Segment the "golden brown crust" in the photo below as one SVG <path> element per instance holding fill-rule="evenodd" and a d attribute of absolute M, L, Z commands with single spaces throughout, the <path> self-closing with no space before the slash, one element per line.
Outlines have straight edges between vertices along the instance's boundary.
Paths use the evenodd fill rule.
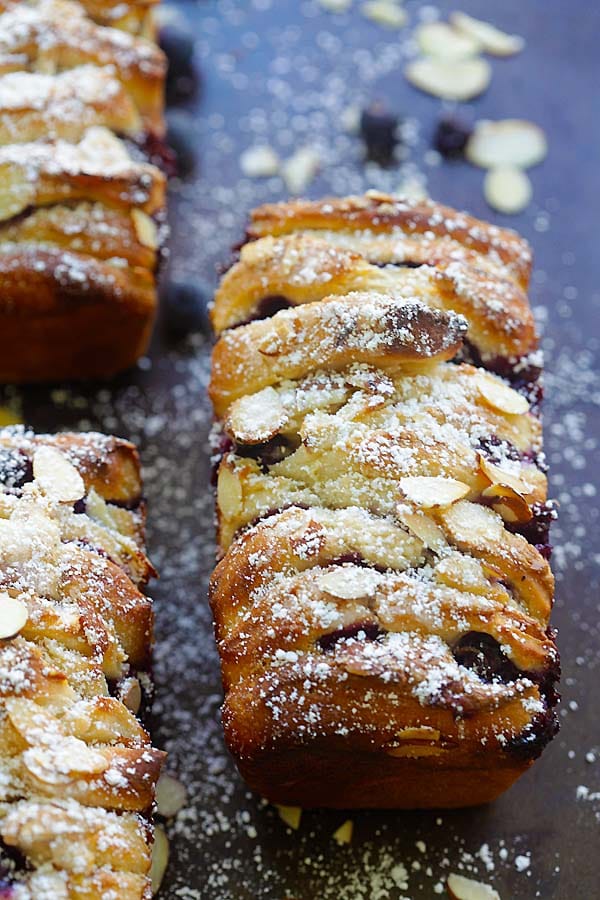
<path fill-rule="evenodd" d="M 0 15 L 0 75 L 22 71 L 59 73 L 82 65 L 111 66 L 138 109 L 145 128 L 160 136 L 164 133 L 163 110 L 163 87 L 166 70 L 166 60 L 161 50 L 153 43 L 142 38 L 127 35 L 96 24 L 87 17 L 82 6 L 73 0 L 39 0 L 31 3 L 19 3 Z"/>
<path fill-rule="evenodd" d="M 456 354 L 467 326 L 461 317 L 432 310 L 421 303 L 390 295 L 363 292 L 347 294 L 343 297 L 327 297 L 322 301 L 279 312 L 270 319 L 252 323 L 224 333 L 214 348 L 209 393 L 217 415 L 223 415 L 231 403 L 246 394 L 252 394 L 283 379 L 298 379 L 312 371 L 323 369 L 334 371 L 344 368 L 352 362 L 367 363 L 387 370 L 419 363 L 429 364 L 432 359 L 447 359 Z"/>
<path fill-rule="evenodd" d="M 320 300 L 329 295 L 368 290 L 414 297 L 431 306 L 463 314 L 469 323 L 469 338 L 483 359 L 498 356 L 517 359 L 531 353 L 537 346 L 534 319 L 524 290 L 511 279 L 455 261 L 415 269 L 395 266 L 380 267 L 372 264 L 358 252 L 336 246 L 326 239 L 300 234 L 293 234 L 278 238 L 269 236 L 247 244 L 242 248 L 240 259 L 225 275 L 217 292 L 211 315 L 216 334 L 260 316 L 261 304 L 273 297 L 284 300 L 293 306 Z"/>
<path fill-rule="evenodd" d="M 37 436 L 15 429 L 0 431 L 0 707 L 0 755 L 2 771 L 0 838 L 25 856 L 30 868 L 9 870 L 10 879 L 29 900 L 52 895 L 54 883 L 61 897 L 98 899 L 111 889 L 119 896 L 139 900 L 147 896 L 152 830 L 147 818 L 164 755 L 152 747 L 148 734 L 113 687 L 147 668 L 152 638 L 152 603 L 139 590 L 152 570 L 143 553 L 143 507 L 139 505 L 140 484 L 138 455 L 129 443 L 98 435 Z M 129 502 L 133 509 L 112 505 Z"/>
<path fill-rule="evenodd" d="M 371 261 L 438 265 L 445 262 L 463 260 L 506 271 L 523 287 L 527 287 L 531 268 L 531 252 L 527 242 L 513 231 L 489 224 L 430 200 L 409 200 L 371 191 L 364 195 L 341 198 L 329 198 L 319 201 L 298 200 L 276 204 L 267 204 L 253 210 L 248 235 L 253 238 L 297 232 L 329 232 L 328 236 L 346 233 L 364 236 L 369 246 L 382 246 L 379 255 L 372 258 L 370 254 L 365 254 Z"/>
<path fill-rule="evenodd" d="M 212 315 L 217 333 L 210 392 L 217 416 L 217 505 L 221 559 L 211 579 L 210 593 L 225 690 L 223 720 L 227 743 L 249 785 L 274 802 L 304 806 L 455 807 L 490 801 L 519 777 L 554 734 L 558 656 L 549 623 L 554 584 L 546 556 L 547 489 L 537 412 L 527 397 L 487 370 L 456 361 L 466 329 L 473 354 L 490 368 L 500 364 L 514 376 L 531 361 L 537 338 L 525 292 L 531 262 L 528 247 L 518 236 L 427 201 L 414 203 L 371 193 L 363 197 L 265 206 L 253 213 L 249 242 L 219 288 Z"/>

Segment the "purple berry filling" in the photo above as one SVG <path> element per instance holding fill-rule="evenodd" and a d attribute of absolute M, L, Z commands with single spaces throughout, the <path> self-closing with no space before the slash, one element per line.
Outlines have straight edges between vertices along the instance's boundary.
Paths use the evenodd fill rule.
<path fill-rule="evenodd" d="M 318 644 L 324 652 L 331 652 L 339 641 L 355 638 L 364 633 L 364 640 L 370 641 L 374 641 L 386 633 L 376 623 L 359 621 L 343 627 L 322 636 L 318 639 Z"/>
<path fill-rule="evenodd" d="M 32 463 L 28 456 L 22 451 L 4 448 L 0 448 L 0 484 L 12 491 L 18 491 L 27 483 L 33 481 L 33 468 Z"/>
<path fill-rule="evenodd" d="M 522 673 L 506 656 L 496 639 L 486 633 L 471 631 L 461 637 L 451 650 L 458 664 L 472 670 L 484 681 L 489 683 L 499 681 L 503 683 L 509 683 L 515 681 Z"/>

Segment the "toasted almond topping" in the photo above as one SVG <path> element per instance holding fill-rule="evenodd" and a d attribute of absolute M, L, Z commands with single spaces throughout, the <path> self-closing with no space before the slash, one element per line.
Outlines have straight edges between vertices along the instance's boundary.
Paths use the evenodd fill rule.
<path fill-rule="evenodd" d="M 141 244 L 152 250 L 156 250 L 158 246 L 158 236 L 156 224 L 146 213 L 138 209 L 134 209 L 131 213 L 132 219 L 137 236 Z"/>
<path fill-rule="evenodd" d="M 441 735 L 439 730 L 432 727 L 423 725 L 423 726 L 408 727 L 403 729 L 396 735 L 399 740 L 425 740 L 438 741 Z"/>
<path fill-rule="evenodd" d="M 469 879 L 464 876 L 453 873 L 448 876 L 447 885 L 448 892 L 454 900 L 501 900 L 500 895 L 489 885 Z"/>
<path fill-rule="evenodd" d="M 478 454 L 479 468 L 492 485 L 507 485 L 520 494 L 527 494 L 528 488 L 524 481 L 518 476 L 506 471 L 500 467 L 492 463 L 481 454 Z"/>
<path fill-rule="evenodd" d="M 372 596 L 381 582 L 381 575 L 376 571 L 365 567 L 345 565 L 319 575 L 316 580 L 318 587 L 323 591 L 341 599 L 352 600 Z"/>
<path fill-rule="evenodd" d="M 302 809 L 297 806 L 292 806 L 276 805 L 276 808 L 280 817 L 284 823 L 294 830 L 298 830 L 300 824 L 302 813 Z"/>
<path fill-rule="evenodd" d="M 187 798 L 187 792 L 185 787 L 182 782 L 164 772 L 160 777 L 156 787 L 155 799 L 158 813 L 163 816 L 169 818 L 176 815 L 185 805 Z"/>
<path fill-rule="evenodd" d="M 515 167 L 521 169 L 527 169 L 539 163 L 546 157 L 548 149 L 545 133 L 539 126 L 527 120 L 515 119 L 496 120 L 481 120 L 477 122 L 465 150 L 466 158 L 474 164 L 483 168 L 490 169 L 501 167 Z"/>
<path fill-rule="evenodd" d="M 361 7 L 362 14 L 367 18 L 387 28 L 401 28 L 407 23 L 407 12 L 400 6 L 391 0 L 370 0 L 370 2 L 363 3 Z"/>
<path fill-rule="evenodd" d="M 512 522 L 528 522 L 532 517 L 532 512 L 527 502 L 523 496 L 508 485 L 494 484 L 482 491 L 482 497 L 491 500 L 495 511 L 500 514 L 505 521 Z"/>
<path fill-rule="evenodd" d="M 347 819 L 333 834 L 333 839 L 340 845 L 348 844 L 352 842 L 353 828 L 353 820 Z"/>
<path fill-rule="evenodd" d="M 52 447 L 42 446 L 35 451 L 33 458 L 33 473 L 39 487 L 52 499 L 58 502 L 73 503 L 85 496 L 85 486 L 82 478 L 78 471 L 66 458 L 61 452 Z"/>
<path fill-rule="evenodd" d="M 500 412 L 512 415 L 521 415 L 526 413 L 529 409 L 529 404 L 525 397 L 496 378 L 483 374 L 479 374 L 477 381 L 477 386 L 482 399 L 492 408 Z"/>
<path fill-rule="evenodd" d="M 400 479 L 400 487 L 408 499 L 420 507 L 428 508 L 445 507 L 465 497 L 469 492 L 469 486 L 457 480 L 443 477 L 413 476 L 408 476 Z"/>
<path fill-rule="evenodd" d="M 239 515 L 242 509 L 243 497 L 243 493 L 242 488 L 238 474 L 225 465 L 221 465 L 218 476 L 217 493 L 217 504 L 221 514 L 228 518 Z"/>
<path fill-rule="evenodd" d="M 437 553 L 443 553 L 447 548 L 447 543 L 442 529 L 429 517 L 421 513 L 411 512 L 408 506 L 404 504 L 399 504 L 397 508 L 397 513 L 398 517 L 409 530 L 421 540 L 425 546 Z"/>
<path fill-rule="evenodd" d="M 138 679 L 134 677 L 129 677 L 120 684 L 119 696 L 124 705 L 133 713 L 137 715 L 141 705 L 142 697 L 142 692 L 140 683 Z"/>
<path fill-rule="evenodd" d="M 522 51 L 525 45 L 525 40 L 517 35 L 509 35 L 490 23 L 472 17 L 462 12 L 454 12 L 450 17 L 451 25 L 465 35 L 478 42 L 485 51 L 493 55 L 502 56 L 513 55 Z"/>
<path fill-rule="evenodd" d="M 505 214 L 517 214 L 525 210 L 531 201 L 533 192 L 530 180 L 526 173 L 516 167 L 506 166 L 490 170 L 486 175 L 484 182 L 484 196 L 487 202 L 493 209 Z"/>
<path fill-rule="evenodd" d="M 249 148 L 242 153 L 240 157 L 240 166 L 242 173 L 246 176 L 251 178 L 268 177 L 278 174 L 280 166 L 280 160 L 273 148 L 267 145 L 260 145 Z"/>
<path fill-rule="evenodd" d="M 456 30 L 446 23 L 439 22 L 426 22 L 417 29 L 416 35 L 420 48 L 425 55 L 447 60 L 460 60 L 478 55 L 481 49 L 480 42 L 471 37 Z"/>
<path fill-rule="evenodd" d="M 242 443 L 261 443 L 270 440 L 283 426 L 286 422 L 288 417 L 281 402 L 278 392 L 273 387 L 268 387 L 254 394 L 243 397 L 234 403 L 230 409 L 225 427 L 234 437 L 238 441 Z"/>
<path fill-rule="evenodd" d="M 26 605 L 21 600 L 11 597 L 7 592 L 0 592 L 0 639 L 7 639 L 15 637 L 22 629 L 25 625 L 28 619 L 28 610 Z"/>
<path fill-rule="evenodd" d="M 169 860 L 169 842 L 166 833 L 158 824 L 154 829 L 154 841 L 152 849 L 152 859 L 150 871 L 150 875 L 152 890 L 152 894 L 157 894 L 160 888 Z"/>
<path fill-rule="evenodd" d="M 477 97 L 487 89 L 491 76 L 491 69 L 489 64 L 486 60 L 477 57 L 463 60 L 453 60 L 423 57 L 412 62 L 405 68 L 405 76 L 414 86 L 425 92 L 440 98 L 449 100 L 464 101 Z"/>
<path fill-rule="evenodd" d="M 293 194 L 300 194 L 311 182 L 319 169 L 320 163 L 320 156 L 312 147 L 301 147 L 293 155 L 284 162 L 281 169 L 281 173 L 288 189 Z"/>

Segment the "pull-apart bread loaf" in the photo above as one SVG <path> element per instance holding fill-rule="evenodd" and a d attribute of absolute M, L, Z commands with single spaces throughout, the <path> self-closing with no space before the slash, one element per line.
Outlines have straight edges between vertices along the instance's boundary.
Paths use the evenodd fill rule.
<path fill-rule="evenodd" d="M 249 785 L 274 802 L 311 807 L 454 807 L 491 801 L 527 769 L 556 731 L 558 656 L 549 619 L 554 594 L 547 532 L 555 511 L 548 499 L 540 428 L 537 339 L 526 295 L 530 258 L 528 245 L 515 234 L 438 205 L 370 194 L 366 197 L 264 206 L 253 213 L 249 241 L 221 283 L 212 314 L 217 335 L 210 392 L 219 423 L 215 434 L 220 560 L 211 581 L 211 598 L 225 690 L 223 721 L 228 745 Z"/>
<path fill-rule="evenodd" d="M 164 145 L 163 94 L 166 65 L 161 49 L 147 39 L 91 20 L 83 4 L 71 0 L 0 2 L 0 325 L 6 348 L 0 361 L 0 381 L 33 381 L 109 376 L 133 364 L 148 346 L 156 305 L 156 272 L 164 236 L 165 174 L 155 163 Z M 141 4 L 120 4 L 119 10 L 137 9 Z"/>
<path fill-rule="evenodd" d="M 151 815 L 163 754 L 155 749 L 136 715 L 149 687 L 148 669 L 152 638 L 152 606 L 141 591 L 153 569 L 144 554 L 144 512 L 137 454 L 131 443 L 96 434 L 40 436 L 17 430 L 0 430 L 0 896 L 17 900 L 150 900 L 149 872 L 153 837 Z"/>

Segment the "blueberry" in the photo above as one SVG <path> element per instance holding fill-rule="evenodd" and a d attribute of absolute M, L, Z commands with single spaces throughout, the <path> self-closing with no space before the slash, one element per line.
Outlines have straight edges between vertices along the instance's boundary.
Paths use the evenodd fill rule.
<path fill-rule="evenodd" d="M 174 153 L 176 158 L 176 173 L 181 177 L 186 177 L 192 173 L 196 164 L 196 155 L 197 137 L 194 131 L 192 118 L 185 113 L 171 110 L 167 115 L 167 143 Z"/>
<path fill-rule="evenodd" d="M 397 131 L 399 121 L 397 116 L 386 111 L 381 104 L 375 103 L 361 113 L 360 132 L 365 144 L 367 160 L 372 161 L 382 166 L 387 166 L 394 162 L 394 149 L 399 142 Z"/>
<path fill-rule="evenodd" d="M 463 122 L 453 117 L 448 116 L 439 120 L 433 139 L 433 145 L 438 152 L 444 157 L 448 159 L 458 159 L 463 157 L 465 149 L 471 133 L 471 129 Z"/>
<path fill-rule="evenodd" d="M 168 59 L 168 68 L 166 86 L 167 101 L 172 102 L 186 98 L 194 94 L 197 78 L 193 63 L 194 51 L 194 41 L 192 36 L 181 28 L 174 25 L 165 25 L 161 30 L 159 40 L 160 45 Z"/>
<path fill-rule="evenodd" d="M 474 671 L 484 682 L 500 681 L 505 683 L 515 681 L 519 676 L 519 671 L 509 658 L 505 654 L 496 639 L 486 633 L 471 631 L 459 639 L 452 651 L 457 663 Z"/>
<path fill-rule="evenodd" d="M 33 480 L 33 469 L 31 461 L 22 451 L 5 448 L 0 448 L 0 483 L 9 489 L 18 490 L 22 488 L 24 484 Z"/>
<path fill-rule="evenodd" d="M 163 309 L 165 328 L 170 335 L 178 340 L 192 333 L 201 332 L 209 333 L 210 329 L 208 314 L 208 305 L 210 293 L 206 286 L 194 281 L 179 281 L 171 280 L 164 289 Z"/>

